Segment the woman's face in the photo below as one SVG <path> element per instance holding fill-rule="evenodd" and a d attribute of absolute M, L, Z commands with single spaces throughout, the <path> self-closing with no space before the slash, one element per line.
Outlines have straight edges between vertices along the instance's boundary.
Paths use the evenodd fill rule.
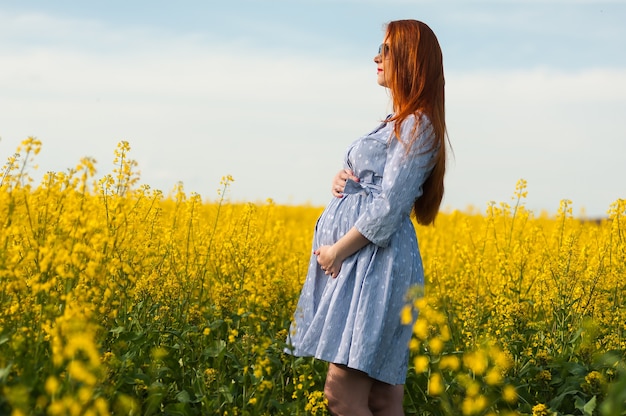
<path fill-rule="evenodd" d="M 390 47 L 386 36 L 383 42 L 380 46 L 378 53 L 375 57 L 374 61 L 377 65 L 377 80 L 378 84 L 386 88 L 388 85 L 386 78 L 386 71 L 389 67 L 390 57 Z"/>

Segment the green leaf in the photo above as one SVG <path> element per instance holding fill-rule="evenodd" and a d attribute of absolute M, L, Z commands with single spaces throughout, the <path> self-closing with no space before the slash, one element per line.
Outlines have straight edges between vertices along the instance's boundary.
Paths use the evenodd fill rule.
<path fill-rule="evenodd" d="M 181 403 L 189 403 L 190 401 L 190 397 L 189 393 L 185 390 L 181 390 L 176 396 L 176 399 Z"/>
<path fill-rule="evenodd" d="M 597 406 L 596 400 L 596 396 L 593 396 L 584 406 L 582 410 L 583 410 L 584 414 L 587 415 L 592 416 Z"/>
<path fill-rule="evenodd" d="M 233 402 L 234 397 L 230 391 L 228 387 L 224 386 L 220 386 L 218 390 L 226 399 L 228 402 L 232 404 Z"/>
<path fill-rule="evenodd" d="M 205 349 L 204 354 L 209 357 L 213 357 L 214 358 L 220 356 L 220 355 L 225 348 L 227 343 L 223 340 L 217 340 L 214 345 Z"/>
<path fill-rule="evenodd" d="M 4 368 L 0 368 L 0 381 L 4 381 L 8 376 L 10 374 L 10 370 L 12 366 L 12 364 L 9 364 L 8 366 Z"/>
<path fill-rule="evenodd" d="M 118 327 L 111 329 L 110 332 L 114 334 L 118 335 L 126 330 L 124 326 L 118 326 Z"/>

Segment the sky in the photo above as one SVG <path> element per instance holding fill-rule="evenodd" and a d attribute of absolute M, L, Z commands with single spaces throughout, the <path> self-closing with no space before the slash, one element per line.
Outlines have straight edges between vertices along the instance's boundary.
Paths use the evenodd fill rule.
<path fill-rule="evenodd" d="M 448 162 L 443 210 L 485 211 L 490 201 L 511 203 L 518 179 L 528 181 L 527 209 L 555 214 L 562 199 L 571 199 L 576 216 L 603 217 L 612 202 L 626 194 L 626 1 L 528 0 L 332 0 L 126 1 L 0 1 L 0 167 L 26 137 L 35 136 L 44 143 L 31 176 L 38 179 L 47 171 L 66 171 L 86 156 L 96 158 L 99 177 L 111 172 L 116 143 L 127 140 L 141 172 L 141 182 L 167 194 L 181 181 L 185 190 L 215 201 L 222 176 L 234 176 L 227 197 L 235 202 L 273 199 L 276 203 L 325 205 L 331 198 L 331 179 L 342 167 L 345 148 L 357 138 L 371 130 L 391 111 L 389 92 L 377 85 L 373 58 L 384 35 L 384 23 L 398 19 L 419 19 L 435 31 L 443 50 L 446 81 L 446 121 L 452 150 Z"/>

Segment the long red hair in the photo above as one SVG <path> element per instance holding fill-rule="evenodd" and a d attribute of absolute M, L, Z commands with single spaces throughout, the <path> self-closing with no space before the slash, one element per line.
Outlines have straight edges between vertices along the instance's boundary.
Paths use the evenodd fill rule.
<path fill-rule="evenodd" d="M 395 113 L 390 120 L 395 121 L 395 135 L 399 139 L 401 123 L 408 117 L 414 114 L 418 121 L 421 114 L 428 116 L 434 131 L 434 141 L 431 149 L 437 149 L 433 161 L 432 171 L 423 185 L 423 194 L 414 202 L 413 211 L 418 223 L 428 225 L 434 222 L 440 207 L 444 192 L 444 180 L 446 157 L 446 137 L 444 79 L 442 52 L 438 41 L 433 31 L 425 23 L 415 20 L 397 20 L 387 24 L 385 41 L 389 44 L 390 71 L 387 71 L 386 85 L 390 90 Z"/>

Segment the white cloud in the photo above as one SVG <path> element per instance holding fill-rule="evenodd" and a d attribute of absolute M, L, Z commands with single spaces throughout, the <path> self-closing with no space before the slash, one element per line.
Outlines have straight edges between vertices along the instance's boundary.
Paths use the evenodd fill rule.
<path fill-rule="evenodd" d="M 147 30 L 115 31 L 98 24 L 38 17 L 37 25 L 43 33 L 64 26 L 61 44 L 28 42 L 22 47 L 12 44 L 1 47 L 3 58 L 0 80 L 0 155 L 11 155 L 19 141 L 31 134 L 43 140 L 44 148 L 39 158 L 40 170 L 63 170 L 74 165 L 83 156 L 95 156 L 101 174 L 109 171 L 116 142 L 127 139 L 133 148 L 131 155 L 139 161 L 143 182 L 167 191 L 180 179 L 188 190 L 213 198 L 221 176 L 232 173 L 236 180 L 232 188 L 233 199 L 260 200 L 270 197 L 282 202 L 325 204 L 331 178 L 340 167 L 343 151 L 350 142 L 373 127 L 389 109 L 386 92 L 375 84 L 374 65 L 304 55 L 296 56 L 249 49 L 242 44 L 212 41 L 206 37 L 161 35 Z M 455 155 L 449 169 L 446 204 L 461 209 L 470 204 L 483 208 L 489 200 L 509 200 L 518 178 L 529 180 L 529 207 L 556 211 L 559 199 L 568 198 L 594 216 L 602 214 L 613 200 L 625 194 L 622 179 L 626 174 L 620 155 L 626 154 L 626 125 L 622 117 L 626 108 L 626 70 L 600 68 L 576 72 L 541 70 L 498 72 L 447 73 L 447 119 Z M 0 15 L 0 23 L 7 23 L 7 15 Z"/>
<path fill-rule="evenodd" d="M 83 155 L 96 156 L 101 172 L 106 172 L 117 140 L 129 140 L 134 149 L 132 156 L 139 160 L 145 182 L 166 191 L 181 179 L 189 189 L 213 196 L 212 191 L 222 175 L 233 174 L 237 181 L 233 195 L 237 198 L 263 199 L 267 197 L 298 202 L 310 199 L 321 204 L 320 192 L 326 194 L 328 176 L 341 166 L 341 154 L 346 144 L 370 126 L 352 120 L 371 120 L 384 114 L 385 104 L 354 108 L 354 103 L 374 102 L 370 97 L 385 94 L 370 83 L 375 78 L 374 65 L 355 71 L 338 61 L 333 64 L 312 58 L 268 55 L 236 45 L 191 43 L 188 38 L 170 38 L 166 43 L 151 35 L 138 39 L 136 31 L 123 49 L 103 54 L 79 47 L 70 48 L 50 46 L 5 52 L 0 87 L 6 93 L 0 98 L 1 152 L 10 155 L 17 143 L 28 135 L 38 136 L 45 144 L 40 160 L 41 170 L 63 170 L 72 166 Z M 90 34 L 92 45 L 101 45 L 109 35 L 96 31 Z M 78 31 L 84 26 L 79 23 L 74 27 Z"/>
<path fill-rule="evenodd" d="M 448 78 L 448 117 L 452 142 L 456 149 L 456 165 L 450 175 L 449 199 L 457 204 L 464 199 L 482 207 L 481 201 L 508 201 L 517 179 L 524 178 L 529 182 L 529 205 L 537 210 L 546 209 L 555 212 L 561 199 L 571 199 L 578 209 L 585 208 L 590 215 L 602 215 L 614 199 L 626 197 L 626 189 L 621 180 L 626 174 L 626 167 L 620 160 L 626 152 L 626 122 L 621 115 L 626 111 L 626 70 L 595 69 L 574 73 L 540 70 L 523 72 L 454 74 Z"/>

